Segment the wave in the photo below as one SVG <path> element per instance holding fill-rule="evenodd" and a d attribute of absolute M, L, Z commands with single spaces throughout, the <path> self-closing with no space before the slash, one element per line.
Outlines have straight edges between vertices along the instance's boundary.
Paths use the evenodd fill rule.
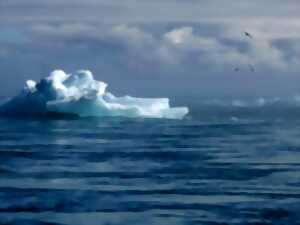
<path fill-rule="evenodd" d="M 92 73 L 87 70 L 82 70 L 78 71 L 74 74 L 67 74 L 61 70 L 55 70 L 49 76 L 42 79 L 38 82 L 31 80 L 27 81 L 22 91 L 16 96 L 3 103 L 0 107 L 0 114 L 8 116 L 34 116 L 57 115 L 66 115 L 82 117 L 114 117 L 118 116 L 125 117 L 159 118 L 176 119 L 181 119 L 190 112 L 187 107 L 170 107 L 169 98 L 137 98 L 129 96 L 119 97 L 114 96 L 112 93 L 106 92 L 107 84 L 101 81 L 95 80 Z"/>

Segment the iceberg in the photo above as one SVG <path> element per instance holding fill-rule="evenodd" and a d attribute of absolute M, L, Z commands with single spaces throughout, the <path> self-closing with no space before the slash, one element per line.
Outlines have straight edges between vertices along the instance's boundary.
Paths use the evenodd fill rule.
<path fill-rule="evenodd" d="M 74 115 L 81 117 L 109 117 L 114 116 L 129 117 L 180 119 L 187 115 L 189 111 L 187 107 L 170 107 L 169 98 L 138 98 L 129 96 L 117 97 L 111 93 L 106 91 L 107 84 L 101 81 L 95 80 L 93 74 L 87 70 L 80 70 L 73 74 L 67 74 L 61 70 L 55 70 L 49 76 L 42 79 L 38 82 L 29 79 L 22 90 L 19 94 L 0 105 L 0 114 L 10 116 L 46 116 L 51 114 Z"/>

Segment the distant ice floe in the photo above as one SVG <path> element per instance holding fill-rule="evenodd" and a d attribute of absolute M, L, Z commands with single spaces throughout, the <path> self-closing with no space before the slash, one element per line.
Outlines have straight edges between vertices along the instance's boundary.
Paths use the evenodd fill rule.
<path fill-rule="evenodd" d="M 110 93 L 106 92 L 107 84 L 101 81 L 95 80 L 92 73 L 87 70 L 83 70 L 79 71 L 74 74 L 67 74 L 61 70 L 55 70 L 47 77 L 42 79 L 38 82 L 31 80 L 27 81 L 21 93 L 5 102 L 0 107 L 0 114 L 14 116 L 14 115 L 21 116 L 47 115 L 52 113 L 63 114 L 70 114 L 82 117 L 109 117 L 114 116 L 131 117 L 154 118 L 181 119 L 190 112 L 187 107 L 170 107 L 168 98 L 138 98 L 127 96 L 121 97 L 117 97 Z"/>
<path fill-rule="evenodd" d="M 289 98 L 282 98 L 278 97 L 268 98 L 264 98 L 262 97 L 254 99 L 248 99 L 244 100 L 238 99 L 231 100 L 217 99 L 211 99 L 202 101 L 201 103 L 206 106 L 230 107 L 237 108 L 258 108 L 263 107 L 284 106 L 292 106 L 290 107 L 296 106 L 300 106 L 300 95 L 297 94 Z"/>

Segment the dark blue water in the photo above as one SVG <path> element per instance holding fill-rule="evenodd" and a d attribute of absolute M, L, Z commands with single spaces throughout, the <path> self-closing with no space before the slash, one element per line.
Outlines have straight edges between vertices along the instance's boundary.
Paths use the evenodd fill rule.
<path fill-rule="evenodd" d="M 190 116 L 183 120 L 127 119 L 116 118 L 112 119 L 0 119 L 0 224 L 34 225 L 39 224 L 91 225 L 106 224 L 150 225 L 155 224 L 163 225 L 222 224 L 300 224 L 300 119 L 297 119 L 295 111 L 276 115 L 271 112 L 226 110 L 220 111 L 196 111 L 192 109 Z"/>

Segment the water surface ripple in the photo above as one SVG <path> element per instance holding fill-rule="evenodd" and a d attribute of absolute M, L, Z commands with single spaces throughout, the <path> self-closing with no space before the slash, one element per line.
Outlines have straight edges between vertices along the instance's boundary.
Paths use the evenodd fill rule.
<path fill-rule="evenodd" d="M 72 120 L 34 119 L 0 119 L 0 224 L 68 225 L 129 224 L 159 225 L 228 224 L 300 224 L 300 121 L 294 120 L 262 120 L 249 121 L 225 120 L 206 122 L 191 117 L 183 120 L 121 119 L 76 119 Z"/>

